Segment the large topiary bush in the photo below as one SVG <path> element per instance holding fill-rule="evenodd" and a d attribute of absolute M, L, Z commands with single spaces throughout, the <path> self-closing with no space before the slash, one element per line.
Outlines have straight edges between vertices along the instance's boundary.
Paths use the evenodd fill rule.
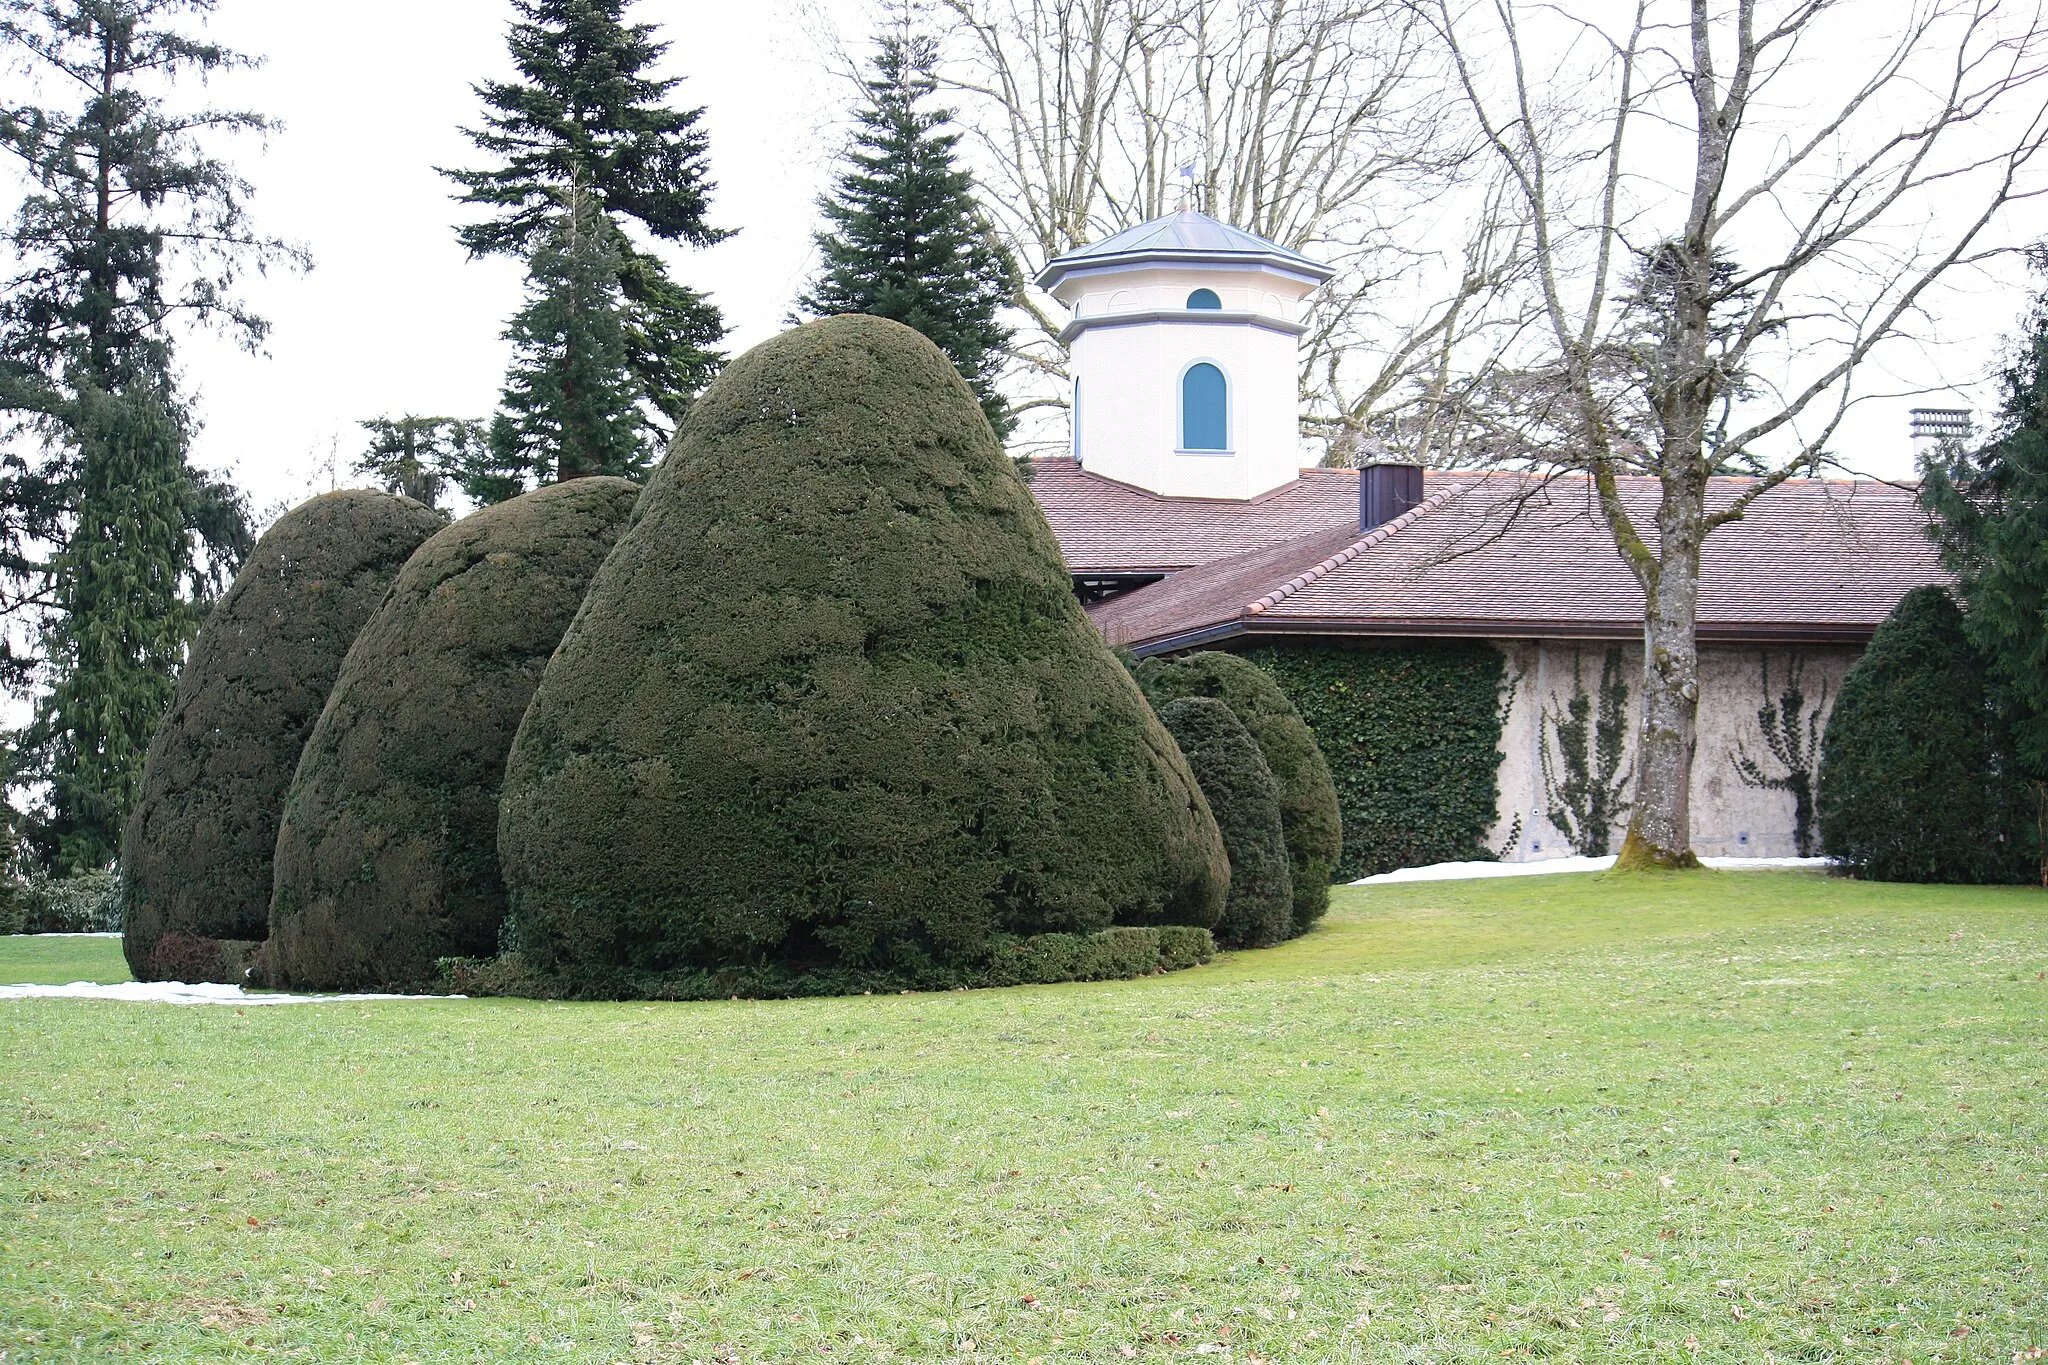
<path fill-rule="evenodd" d="M 500 850 L 510 901 L 509 937 L 525 966 L 564 994 L 715 993 L 729 977 L 756 993 L 1001 980 L 999 956 L 1035 934 L 1090 935 L 1113 926 L 1213 925 L 1228 889 L 1221 835 L 1180 753 L 1076 603 L 1053 535 L 951 364 L 917 332 L 880 318 L 847 315 L 805 325 L 743 355 L 698 400 L 544 675 L 511 751 L 501 809 Z"/>
<path fill-rule="evenodd" d="M 1312 731 L 1332 773 L 1342 817 L 1342 850 L 1334 873 L 1338 881 L 1435 862 L 1492 859 L 1485 838 L 1497 815 L 1505 658 L 1499 650 L 1480 640 L 1389 645 L 1286 644 L 1253 648 L 1244 656 L 1273 675 Z"/>
<path fill-rule="evenodd" d="M 1136 667 L 1140 687 L 1157 708 L 1183 696 L 1213 697 L 1227 704 L 1256 742 L 1279 787 L 1280 818 L 1286 842 L 1293 897 L 1291 934 L 1303 933 L 1326 913 L 1331 875 L 1342 850 L 1342 829 L 1338 799 L 1329 766 L 1312 731 L 1269 672 L 1239 656 L 1220 652 L 1205 652 L 1174 659 L 1147 659 Z"/>
<path fill-rule="evenodd" d="M 542 671 L 635 504 L 637 484 L 600 476 L 556 484 L 486 509 L 439 532 L 413 555 L 352 647 L 300 761 L 277 840 L 269 965 L 279 984 L 318 989 L 420 986 L 433 980 L 440 957 L 488 955 L 496 950 L 505 905 L 497 853 L 498 801 L 507 752 Z"/>
<path fill-rule="evenodd" d="M 1182 697 L 1159 708 L 1159 719 L 1177 742 L 1210 805 L 1220 830 L 1230 867 L 1230 887 L 1226 905 L 1213 934 L 1221 945 L 1238 948 L 1269 946 L 1293 935 L 1294 906 L 1287 848 L 1284 839 L 1279 785 L 1252 735 L 1226 703 L 1213 697 Z"/>
<path fill-rule="evenodd" d="M 1944 588 L 1924 587 L 1908 593 L 1874 635 L 1869 648 L 1844 679 L 1824 734 L 1816 804 L 1823 853 L 1858 875 L 1879 880 L 1956 883 L 2031 883 L 2039 878 L 2030 795 L 2018 777 L 2009 736 L 1995 707 L 1985 663 L 1965 635 L 1961 613 Z"/>
<path fill-rule="evenodd" d="M 154 957 L 165 933 L 179 935 L 179 964 L 206 959 L 187 940 L 239 942 L 230 959 L 266 935 L 274 846 L 282 803 L 304 745 L 350 644 L 412 552 L 445 523 L 420 503 L 378 492 L 348 489 L 314 498 L 285 515 L 265 533 L 203 626 L 180 675 L 174 704 L 152 741 L 121 852 L 125 901 L 124 949 L 132 972 L 141 980 L 170 979 Z"/>

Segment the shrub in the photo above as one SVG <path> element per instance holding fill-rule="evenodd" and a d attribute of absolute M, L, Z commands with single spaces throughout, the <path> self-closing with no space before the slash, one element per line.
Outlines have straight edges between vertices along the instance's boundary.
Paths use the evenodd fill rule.
<path fill-rule="evenodd" d="M 907 989 L 931 991 L 1121 979 L 1188 968 L 1211 960 L 1216 944 L 1209 930 L 1192 926 L 1168 925 L 1153 927 L 1117 927 L 1090 934 L 1049 933 L 1023 938 L 1000 936 L 990 941 L 982 960 L 961 964 L 927 963 L 915 972 L 837 966 L 799 971 L 777 963 L 699 971 L 644 973 L 627 970 L 585 975 L 569 986 L 560 977 L 538 972 L 515 951 L 492 958 L 446 958 L 438 964 L 443 989 L 472 996 L 607 999 L 685 999 L 772 998 Z"/>
<path fill-rule="evenodd" d="M 656 989 L 655 978 L 739 970 L 837 982 L 854 974 L 906 982 L 983 968 L 1001 938 L 1093 933 L 1117 925 L 1214 924 L 1229 881 L 1220 835 L 1182 756 L 1075 602 L 1053 535 L 958 375 L 932 343 L 893 321 L 854 314 L 807 324 L 740 357 L 697 401 L 544 675 L 511 750 L 501 807 L 500 854 L 511 905 L 507 936 L 525 961 L 565 992 Z"/>
<path fill-rule="evenodd" d="M 1148 659 L 1136 668 L 1140 687 L 1157 708 L 1181 696 L 1207 696 L 1224 701 L 1255 740 L 1279 788 L 1280 819 L 1287 849 L 1293 900 L 1291 934 L 1302 934 L 1326 913 L 1332 871 L 1342 850 L 1342 830 L 1338 800 L 1329 765 L 1308 725 L 1270 673 L 1240 656 L 1219 652 L 1203 652 L 1175 659 Z"/>
<path fill-rule="evenodd" d="M 301 759 L 284 810 L 275 856 L 270 965 L 278 983 L 313 989 L 408 988 L 431 983 L 439 957 L 488 955 L 497 948 L 505 901 L 497 854 L 498 799 L 510 743 L 543 669 L 635 504 L 639 486 L 620 478 L 594 477 L 556 484 L 486 509 L 441 531 L 414 552 L 350 650 Z"/>
<path fill-rule="evenodd" d="M 1279 804 L 1279 786 L 1254 739 L 1225 702 L 1211 697 L 1186 697 L 1167 703 L 1158 713 L 1163 726 L 1174 736 L 1211 807 L 1221 833 L 1230 868 L 1230 891 L 1214 935 L 1223 946 L 1236 948 L 1270 946 L 1292 935 L 1293 897 Z"/>
<path fill-rule="evenodd" d="M 1985 662 L 1964 634 L 1962 615 L 1944 588 L 1924 586 L 1905 595 L 1843 682 L 1823 738 L 1817 805 L 1822 852 L 1860 876 L 1889 881 L 1964 883 L 2029 883 L 2039 879 L 2030 795 L 2016 773 L 2010 738 L 1995 707 Z"/>
<path fill-rule="evenodd" d="M 317 497 L 290 512 L 267 531 L 203 626 L 181 673 L 173 706 L 153 738 L 123 843 L 126 924 L 123 944 L 131 970 L 141 980 L 162 979 L 150 956 L 166 931 L 204 939 L 255 941 L 266 933 L 277 822 L 287 787 L 349 645 L 410 553 L 444 523 L 419 503 L 377 492 L 350 490 Z"/>
<path fill-rule="evenodd" d="M 119 932 L 124 928 L 119 880 L 114 872 L 95 870 L 55 878 L 33 877 L 20 888 L 21 924 L 19 932 L 31 934 L 48 933 L 98 933 Z"/>
<path fill-rule="evenodd" d="M 1391 646 L 1281 645 L 1248 650 L 1245 657 L 1270 672 L 1309 726 L 1331 770 L 1342 818 L 1342 851 L 1334 871 L 1338 881 L 1437 861 L 1488 860 L 1495 856 L 1483 842 L 1497 815 L 1504 655 L 1484 642 L 1462 641 Z"/>

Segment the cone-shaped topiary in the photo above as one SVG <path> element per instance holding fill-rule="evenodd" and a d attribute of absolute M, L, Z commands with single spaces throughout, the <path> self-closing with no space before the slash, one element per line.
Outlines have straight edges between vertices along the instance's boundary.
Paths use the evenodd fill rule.
<path fill-rule="evenodd" d="M 897 323 L 857 314 L 810 323 L 748 352 L 700 397 L 545 673 L 511 750 L 501 807 L 500 852 L 511 903 L 509 936 L 524 965 L 564 994 L 708 994 L 737 979 L 757 993 L 1006 980 L 990 963 L 1022 935 L 1094 933 L 1114 925 L 1213 925 L 1228 889 L 1222 839 L 1182 756 L 1080 610 L 1051 532 L 957 372 L 931 342 Z"/>
<path fill-rule="evenodd" d="M 1223 913 L 1214 931 L 1217 941 L 1228 948 L 1264 947 L 1288 939 L 1293 933 L 1293 896 L 1279 802 L 1280 788 L 1252 735 L 1227 704 L 1216 698 L 1190 696 L 1168 702 L 1158 713 L 1163 726 L 1174 736 L 1211 807 L 1220 830 L 1230 866 L 1230 890 Z"/>
<path fill-rule="evenodd" d="M 1823 738 L 1816 807 L 1823 853 L 1857 874 L 1877 880 L 1954 883 L 2030 883 L 2038 880 L 2037 838 L 2028 791 L 2019 779 L 2008 734 L 1995 709 L 1985 663 L 1964 633 L 1962 615 L 1945 589 L 1928 585 L 1904 596 L 1843 682 Z"/>
<path fill-rule="evenodd" d="M 1293 894 L 1292 935 L 1303 933 L 1326 913 L 1332 872 L 1343 850 L 1340 808 L 1331 770 L 1312 732 L 1280 686 L 1263 668 L 1237 655 L 1211 651 L 1175 658 L 1153 658 L 1138 664 L 1136 673 L 1140 686 L 1156 708 L 1182 696 L 1206 696 L 1224 701 L 1254 738 L 1280 788 L 1280 816 L 1286 841 Z"/>
<path fill-rule="evenodd" d="M 302 757 L 286 803 L 276 851 L 269 964 L 275 983 L 313 989 L 412 988 L 433 980 L 437 958 L 495 953 L 505 906 L 497 853 L 498 796 L 513 736 L 545 666 L 631 512 L 640 487 L 622 478 L 591 477 L 555 484 L 479 512 L 442 530 L 411 556 L 382 605 L 356 638 Z"/>
<path fill-rule="evenodd" d="M 167 933 L 181 976 L 203 961 L 237 965 L 267 930 L 273 851 L 281 808 L 304 744 L 354 637 L 410 554 L 445 522 L 419 502 L 367 490 L 346 490 L 316 497 L 288 513 L 265 533 L 201 629 L 179 678 L 174 704 L 150 743 L 138 796 L 123 838 L 124 948 L 131 971 L 141 980 L 167 979 L 154 957 Z"/>

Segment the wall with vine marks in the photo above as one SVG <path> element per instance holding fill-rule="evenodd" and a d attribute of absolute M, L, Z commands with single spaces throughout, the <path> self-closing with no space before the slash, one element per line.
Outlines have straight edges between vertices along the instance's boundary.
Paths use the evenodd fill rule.
<path fill-rule="evenodd" d="M 1860 647 L 1750 647 L 1710 645 L 1701 649 L 1701 699 L 1692 801 L 1694 849 L 1704 856 L 1797 856 L 1798 797 L 1789 758 L 1817 762 L 1817 741 L 1846 670 L 1861 653 Z M 1632 770 L 1641 663 L 1640 646 L 1591 643 L 1515 641 L 1501 643 L 1512 700 L 1500 738 L 1499 805 L 1484 839 L 1500 856 L 1514 860 L 1550 858 L 1579 851 L 1551 814 L 1558 803 L 1560 718 L 1568 722 L 1571 697 L 1580 690 L 1590 693 L 1596 711 L 1604 655 L 1611 648 L 1620 650 L 1619 675 L 1627 684 L 1625 740 L 1614 777 L 1623 780 Z M 1610 849 L 1618 847 L 1626 816 L 1626 784 L 1621 781 L 1622 808 L 1615 813 Z M 1786 715 L 1787 693 L 1798 692 L 1797 715 Z"/>

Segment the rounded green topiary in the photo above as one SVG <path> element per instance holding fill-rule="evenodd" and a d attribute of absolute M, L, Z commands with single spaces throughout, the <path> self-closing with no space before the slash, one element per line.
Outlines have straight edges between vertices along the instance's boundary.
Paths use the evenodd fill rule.
<path fill-rule="evenodd" d="M 505 902 L 497 855 L 498 802 L 507 752 L 540 676 L 597 570 L 630 516 L 640 488 L 626 479 L 592 476 L 553 485 L 483 510 L 442 530 L 414 553 L 351 649 L 301 760 L 286 803 L 276 849 L 269 966 L 276 983 L 311 989 L 415 988 L 430 983 L 441 957 L 488 955 L 496 951 Z"/>
<path fill-rule="evenodd" d="M 1223 914 L 1214 931 L 1217 941 L 1228 948 L 1269 947 L 1293 934 L 1293 895 L 1279 802 L 1280 788 L 1252 735 L 1225 701 L 1209 697 L 1184 697 L 1167 703 L 1158 711 L 1161 722 L 1178 743 L 1210 806 L 1219 827 L 1230 866 L 1230 888 Z"/>
<path fill-rule="evenodd" d="M 1157 708 L 1184 696 L 1213 697 L 1226 703 L 1255 740 L 1279 787 L 1280 817 L 1286 842 L 1293 899 L 1291 936 L 1303 933 L 1326 913 L 1332 873 L 1343 849 L 1340 808 L 1331 770 L 1310 728 L 1277 682 L 1262 667 L 1236 655 L 1211 651 L 1175 658 L 1148 658 L 1135 668 L 1140 687 Z"/>
<path fill-rule="evenodd" d="M 350 644 L 407 558 L 445 522 L 420 503 L 374 491 L 349 490 L 318 496 L 286 514 L 265 533 L 200 631 L 178 681 L 175 701 L 151 744 L 121 852 L 125 906 L 124 951 L 138 980 L 167 979 L 152 957 L 166 932 L 179 935 L 178 963 L 208 959 L 189 940 L 238 942 L 225 956 L 232 961 L 266 933 L 277 820 L 298 759 Z"/>
<path fill-rule="evenodd" d="M 842 316 L 804 325 L 741 356 L 697 401 L 544 675 L 512 748 L 501 806 L 500 853 L 511 904 L 508 934 L 525 966 L 572 994 L 713 993 L 723 972 L 764 993 L 818 989 L 818 984 L 1001 980 L 992 960 L 1020 936 L 1216 921 L 1229 884 L 1221 837 L 1185 761 L 1078 607 L 1051 531 L 952 365 L 914 330 L 872 316 Z"/>
<path fill-rule="evenodd" d="M 1844 680 L 1824 733 L 1816 806 L 1823 853 L 1856 874 L 1878 880 L 1955 883 L 2028 883 L 2038 880 L 2037 841 L 2028 793 L 2017 775 L 2011 745 L 1992 701 L 1986 666 L 1964 632 L 1961 613 L 1944 588 L 1929 586 L 1907 593 Z"/>

